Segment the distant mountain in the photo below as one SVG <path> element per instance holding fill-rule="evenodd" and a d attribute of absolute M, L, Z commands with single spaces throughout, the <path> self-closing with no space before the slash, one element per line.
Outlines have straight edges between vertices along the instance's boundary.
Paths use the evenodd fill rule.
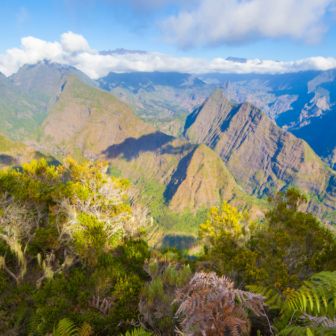
<path fill-rule="evenodd" d="M 224 95 L 223 91 L 218 89 L 211 95 L 203 105 L 188 116 L 185 127 L 185 136 L 195 144 L 204 143 L 214 150 L 223 160 L 230 172 L 247 193 L 261 197 L 265 195 L 272 195 L 275 191 L 287 189 L 291 185 L 311 195 L 309 207 L 315 214 L 328 216 L 336 210 L 335 201 L 336 174 L 323 163 L 306 142 L 283 130 L 277 126 L 258 108 L 249 103 L 237 104 L 230 102 Z"/>
<path fill-rule="evenodd" d="M 273 75 L 267 74 L 203 74 L 198 76 L 206 82 L 212 82 L 217 81 L 219 87 L 226 82 L 230 82 L 231 88 L 229 99 L 240 103 L 248 101 L 256 105 L 260 108 L 271 118 L 276 121 L 277 125 L 287 130 L 297 129 L 309 123 L 309 119 L 319 115 L 327 113 L 333 103 L 333 96 L 336 96 L 333 83 L 336 75 L 336 70 L 332 69 L 327 71 L 304 71 L 296 73 L 278 74 Z"/>
<path fill-rule="evenodd" d="M 147 54 L 149 53 L 145 51 L 135 50 L 127 50 L 122 48 L 118 48 L 112 51 L 110 50 L 108 51 L 101 51 L 100 50 L 99 55 L 105 55 L 103 56 L 109 55 L 113 55 L 117 54 L 117 55 L 134 54 Z"/>
<path fill-rule="evenodd" d="M 190 75 L 190 74 L 175 72 L 159 72 L 155 71 L 153 72 L 142 72 L 122 73 L 118 73 L 110 72 L 107 76 L 100 79 L 100 82 L 112 85 L 116 85 L 120 83 L 124 84 L 127 87 L 131 87 L 134 93 L 137 93 L 139 89 L 148 87 L 149 85 L 153 90 L 153 86 L 170 86 L 174 88 L 184 87 L 205 86 L 204 82 L 196 77 Z"/>
<path fill-rule="evenodd" d="M 51 63 L 47 61 L 43 61 L 33 65 L 26 64 L 19 69 L 18 72 L 8 78 L 18 87 L 26 93 L 35 98 L 45 103 L 49 107 L 54 105 L 69 75 L 72 73 L 78 77 L 84 82 L 92 86 L 97 86 L 96 82 L 79 70 L 73 67 L 59 64 L 57 63 Z"/>
<path fill-rule="evenodd" d="M 196 77 L 188 74 L 173 72 L 149 72 L 127 73 L 119 74 L 111 72 L 109 75 L 99 80 L 100 88 L 109 91 L 128 104 L 132 107 L 136 114 L 159 129 L 164 131 L 171 135 L 178 135 L 183 126 L 185 117 L 180 114 L 187 115 L 197 107 L 207 98 L 216 87 L 207 84 Z"/>
<path fill-rule="evenodd" d="M 182 125 L 175 117 L 181 114 L 188 114 L 204 102 L 207 97 L 217 88 L 221 88 L 229 99 L 234 102 L 241 103 L 247 101 L 259 107 L 282 128 L 289 131 L 303 126 L 308 123 L 310 118 L 326 113 L 330 106 L 328 100 L 330 90 L 324 87 L 335 76 L 329 72 L 317 71 L 305 71 L 297 73 L 279 74 L 275 75 L 265 74 L 204 74 L 192 76 L 188 74 L 172 73 L 131 73 L 121 74 L 111 73 L 107 76 L 99 80 L 100 88 L 111 92 L 130 105 L 139 116 L 159 129 L 173 135 L 177 135 Z M 242 62 L 246 60 L 231 57 L 227 60 L 235 62 Z M 162 118 L 171 118 L 163 122 Z"/>
<path fill-rule="evenodd" d="M 310 123 L 298 129 L 292 131 L 293 134 L 298 137 L 303 139 L 309 143 L 314 150 L 325 162 L 329 164 L 332 169 L 336 170 L 336 132 L 335 134 L 336 126 L 336 105 L 327 114 L 310 118 Z"/>
<path fill-rule="evenodd" d="M 7 77 L 0 73 L 0 132 L 4 134 L 13 140 L 22 140 L 35 129 L 37 128 L 47 115 L 47 107 L 45 103 L 36 99 L 37 98 L 32 97 L 13 84 Z"/>
<path fill-rule="evenodd" d="M 225 59 L 228 61 L 231 61 L 237 63 L 247 63 L 247 59 L 244 58 L 232 57 L 231 56 Z"/>
<path fill-rule="evenodd" d="M 92 85 L 96 85 L 96 83 L 83 73 L 75 68 L 47 62 L 41 62 L 34 65 L 25 65 L 19 69 L 19 71 L 8 78 L 0 73 L 0 131 L 13 140 L 22 140 L 26 137 L 40 125 L 47 116 L 50 110 L 56 102 L 70 73 L 75 73 L 84 81 Z"/>

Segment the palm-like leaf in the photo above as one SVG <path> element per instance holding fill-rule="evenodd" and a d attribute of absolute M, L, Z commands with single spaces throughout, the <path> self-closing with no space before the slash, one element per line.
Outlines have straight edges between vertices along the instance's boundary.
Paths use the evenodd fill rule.
<path fill-rule="evenodd" d="M 262 296 L 266 298 L 265 304 L 266 303 L 267 304 L 269 309 L 281 309 L 283 304 L 284 297 L 282 293 L 270 287 L 265 287 L 254 285 L 249 285 L 251 286 L 247 286 L 247 289 L 252 292 L 257 294 L 261 294 Z"/>

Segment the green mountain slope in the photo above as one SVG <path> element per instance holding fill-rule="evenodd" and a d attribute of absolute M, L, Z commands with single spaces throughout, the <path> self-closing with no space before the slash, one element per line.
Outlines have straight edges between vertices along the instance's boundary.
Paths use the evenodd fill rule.
<path fill-rule="evenodd" d="M 41 62 L 35 65 L 25 65 L 19 69 L 17 73 L 8 78 L 0 73 L 0 131 L 13 140 L 22 140 L 27 137 L 30 133 L 38 128 L 47 116 L 50 110 L 57 100 L 68 77 L 71 73 L 75 73 L 92 86 L 96 83 L 80 71 L 72 67 L 63 66 L 58 64 L 51 64 L 47 62 Z"/>
<path fill-rule="evenodd" d="M 257 200 L 243 192 L 216 153 L 205 145 L 194 145 L 187 141 L 160 132 L 137 117 L 129 106 L 108 92 L 94 88 L 84 83 L 72 74 L 65 85 L 59 99 L 46 119 L 37 131 L 33 133 L 26 143 L 51 154 L 61 160 L 63 155 L 70 153 L 78 160 L 108 160 L 110 164 L 110 174 L 130 179 L 134 186 L 133 197 L 140 203 L 149 207 L 157 224 L 151 232 L 153 239 L 164 239 L 163 232 L 183 232 L 196 236 L 198 227 L 177 224 L 190 222 L 189 216 L 183 217 L 185 213 L 202 211 L 206 207 L 219 204 L 224 200 L 234 202 L 242 208 L 253 208 L 256 216 L 263 216 L 259 208 L 266 209 L 266 202 Z M 171 216 L 172 211 L 181 213 L 180 217 Z"/>
<path fill-rule="evenodd" d="M 29 95 L 46 104 L 47 107 L 53 106 L 61 93 L 62 87 L 65 83 L 69 75 L 73 73 L 84 82 L 93 86 L 97 86 L 96 82 L 76 68 L 55 63 L 49 63 L 47 60 L 33 65 L 26 64 L 19 69 L 18 72 L 9 77 L 12 82 L 23 91 Z"/>
<path fill-rule="evenodd" d="M 21 165 L 22 163 L 31 161 L 32 160 L 38 160 L 43 157 L 51 164 L 57 165 L 58 161 L 51 156 L 45 155 L 38 151 L 34 148 L 28 146 L 22 142 L 15 142 L 11 140 L 7 137 L 0 133 L 0 168 L 7 168 L 11 166 L 17 167 Z"/>
<path fill-rule="evenodd" d="M 282 190 L 292 186 L 296 187 L 307 193 L 310 197 L 309 209 L 317 215 L 329 217 L 334 215 L 335 205 L 334 183 L 335 173 L 327 167 L 307 144 L 306 142 L 279 128 L 258 108 L 248 103 L 234 104 L 227 99 L 221 90 L 216 90 L 201 107 L 188 116 L 185 127 L 185 136 L 195 143 L 205 143 L 215 151 L 222 158 L 230 172 L 247 193 L 260 197 L 273 194 L 276 190 Z"/>
<path fill-rule="evenodd" d="M 0 132 L 1 132 L 14 140 L 21 140 L 40 125 L 47 115 L 45 104 L 35 99 L 24 92 L 14 85 L 7 77 L 0 73 Z"/>

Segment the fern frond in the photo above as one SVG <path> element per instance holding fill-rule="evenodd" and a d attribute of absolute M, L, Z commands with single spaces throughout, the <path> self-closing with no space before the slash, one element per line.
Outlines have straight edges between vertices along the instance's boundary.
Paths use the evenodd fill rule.
<path fill-rule="evenodd" d="M 28 324 L 28 336 L 33 336 L 37 334 L 39 327 L 39 325 L 41 321 L 42 320 L 40 316 L 36 314 L 34 314 L 30 319 L 30 320 Z"/>
<path fill-rule="evenodd" d="M 311 327 L 295 326 L 293 327 L 289 327 L 281 331 L 278 335 L 281 336 L 288 336 L 286 335 L 295 336 L 304 336 L 309 335 L 309 331 L 312 335 L 321 336 L 327 336 L 336 335 L 336 330 L 335 328 L 325 327 Z"/>
<path fill-rule="evenodd" d="M 89 336 L 93 334 L 93 328 L 86 322 L 84 322 L 81 327 L 77 328 L 77 332 L 76 336 Z"/>
<path fill-rule="evenodd" d="M 308 281 L 304 281 L 304 285 L 303 285 L 296 291 L 292 292 L 288 294 L 285 300 L 282 308 L 282 312 L 290 310 L 299 310 L 316 314 L 316 313 L 321 314 L 322 310 L 324 312 L 331 311 L 329 307 L 331 304 L 335 309 L 336 305 L 336 271 L 334 272 L 322 272 L 317 274 L 312 277 Z"/>
<path fill-rule="evenodd" d="M 257 294 L 261 294 L 262 296 L 267 298 L 268 299 L 264 301 L 269 307 L 269 309 L 281 309 L 283 300 L 283 296 L 282 293 L 270 287 L 266 287 L 254 285 L 249 285 L 251 286 L 246 286 L 246 287 L 249 291 Z"/>
<path fill-rule="evenodd" d="M 54 327 L 53 334 L 53 336 L 71 336 L 76 334 L 77 329 L 75 325 L 70 319 L 66 318 L 60 320 L 56 327 Z"/>
<path fill-rule="evenodd" d="M 127 331 L 125 335 L 126 336 L 152 336 L 153 334 L 152 332 L 148 332 L 146 331 L 142 328 L 134 328 L 131 332 Z M 120 334 L 120 336 L 124 336 L 122 335 Z"/>

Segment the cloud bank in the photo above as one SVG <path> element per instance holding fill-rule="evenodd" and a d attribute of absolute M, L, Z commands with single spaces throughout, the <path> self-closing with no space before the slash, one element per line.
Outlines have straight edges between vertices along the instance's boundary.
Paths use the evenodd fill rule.
<path fill-rule="evenodd" d="M 182 49 L 194 47 L 200 45 L 241 44 L 261 38 L 275 38 L 288 37 L 310 43 L 319 43 L 328 29 L 325 23 L 325 14 L 336 4 L 335 0 L 219 0 L 201 0 L 198 7 L 190 10 L 182 9 L 177 15 L 167 18 L 162 26 L 167 40 L 178 45 Z"/>
<path fill-rule="evenodd" d="M 276 74 L 303 71 L 306 70 L 328 70 L 336 67 L 336 61 L 334 58 L 314 57 L 302 60 L 290 62 L 279 62 L 268 60 L 251 59 L 244 63 L 237 63 L 220 58 L 217 58 L 210 61 L 202 58 L 178 57 L 160 53 L 132 54 L 107 56 L 99 55 L 98 51 L 91 49 L 85 38 L 81 35 L 70 32 L 61 35 L 61 42 L 48 42 L 32 37 L 25 37 L 21 39 L 22 48 L 14 48 L 7 50 L 6 54 L 0 56 L 0 71 L 7 76 L 17 72 L 18 69 L 25 64 L 33 64 L 45 60 L 66 65 L 73 66 L 82 71 L 90 77 L 96 79 L 107 75 L 110 71 L 117 72 L 146 72 L 159 71 L 166 72 L 173 71 L 187 73 L 201 74 L 218 72 L 221 73 L 233 73 L 244 74 L 248 73 L 271 74 Z"/>

